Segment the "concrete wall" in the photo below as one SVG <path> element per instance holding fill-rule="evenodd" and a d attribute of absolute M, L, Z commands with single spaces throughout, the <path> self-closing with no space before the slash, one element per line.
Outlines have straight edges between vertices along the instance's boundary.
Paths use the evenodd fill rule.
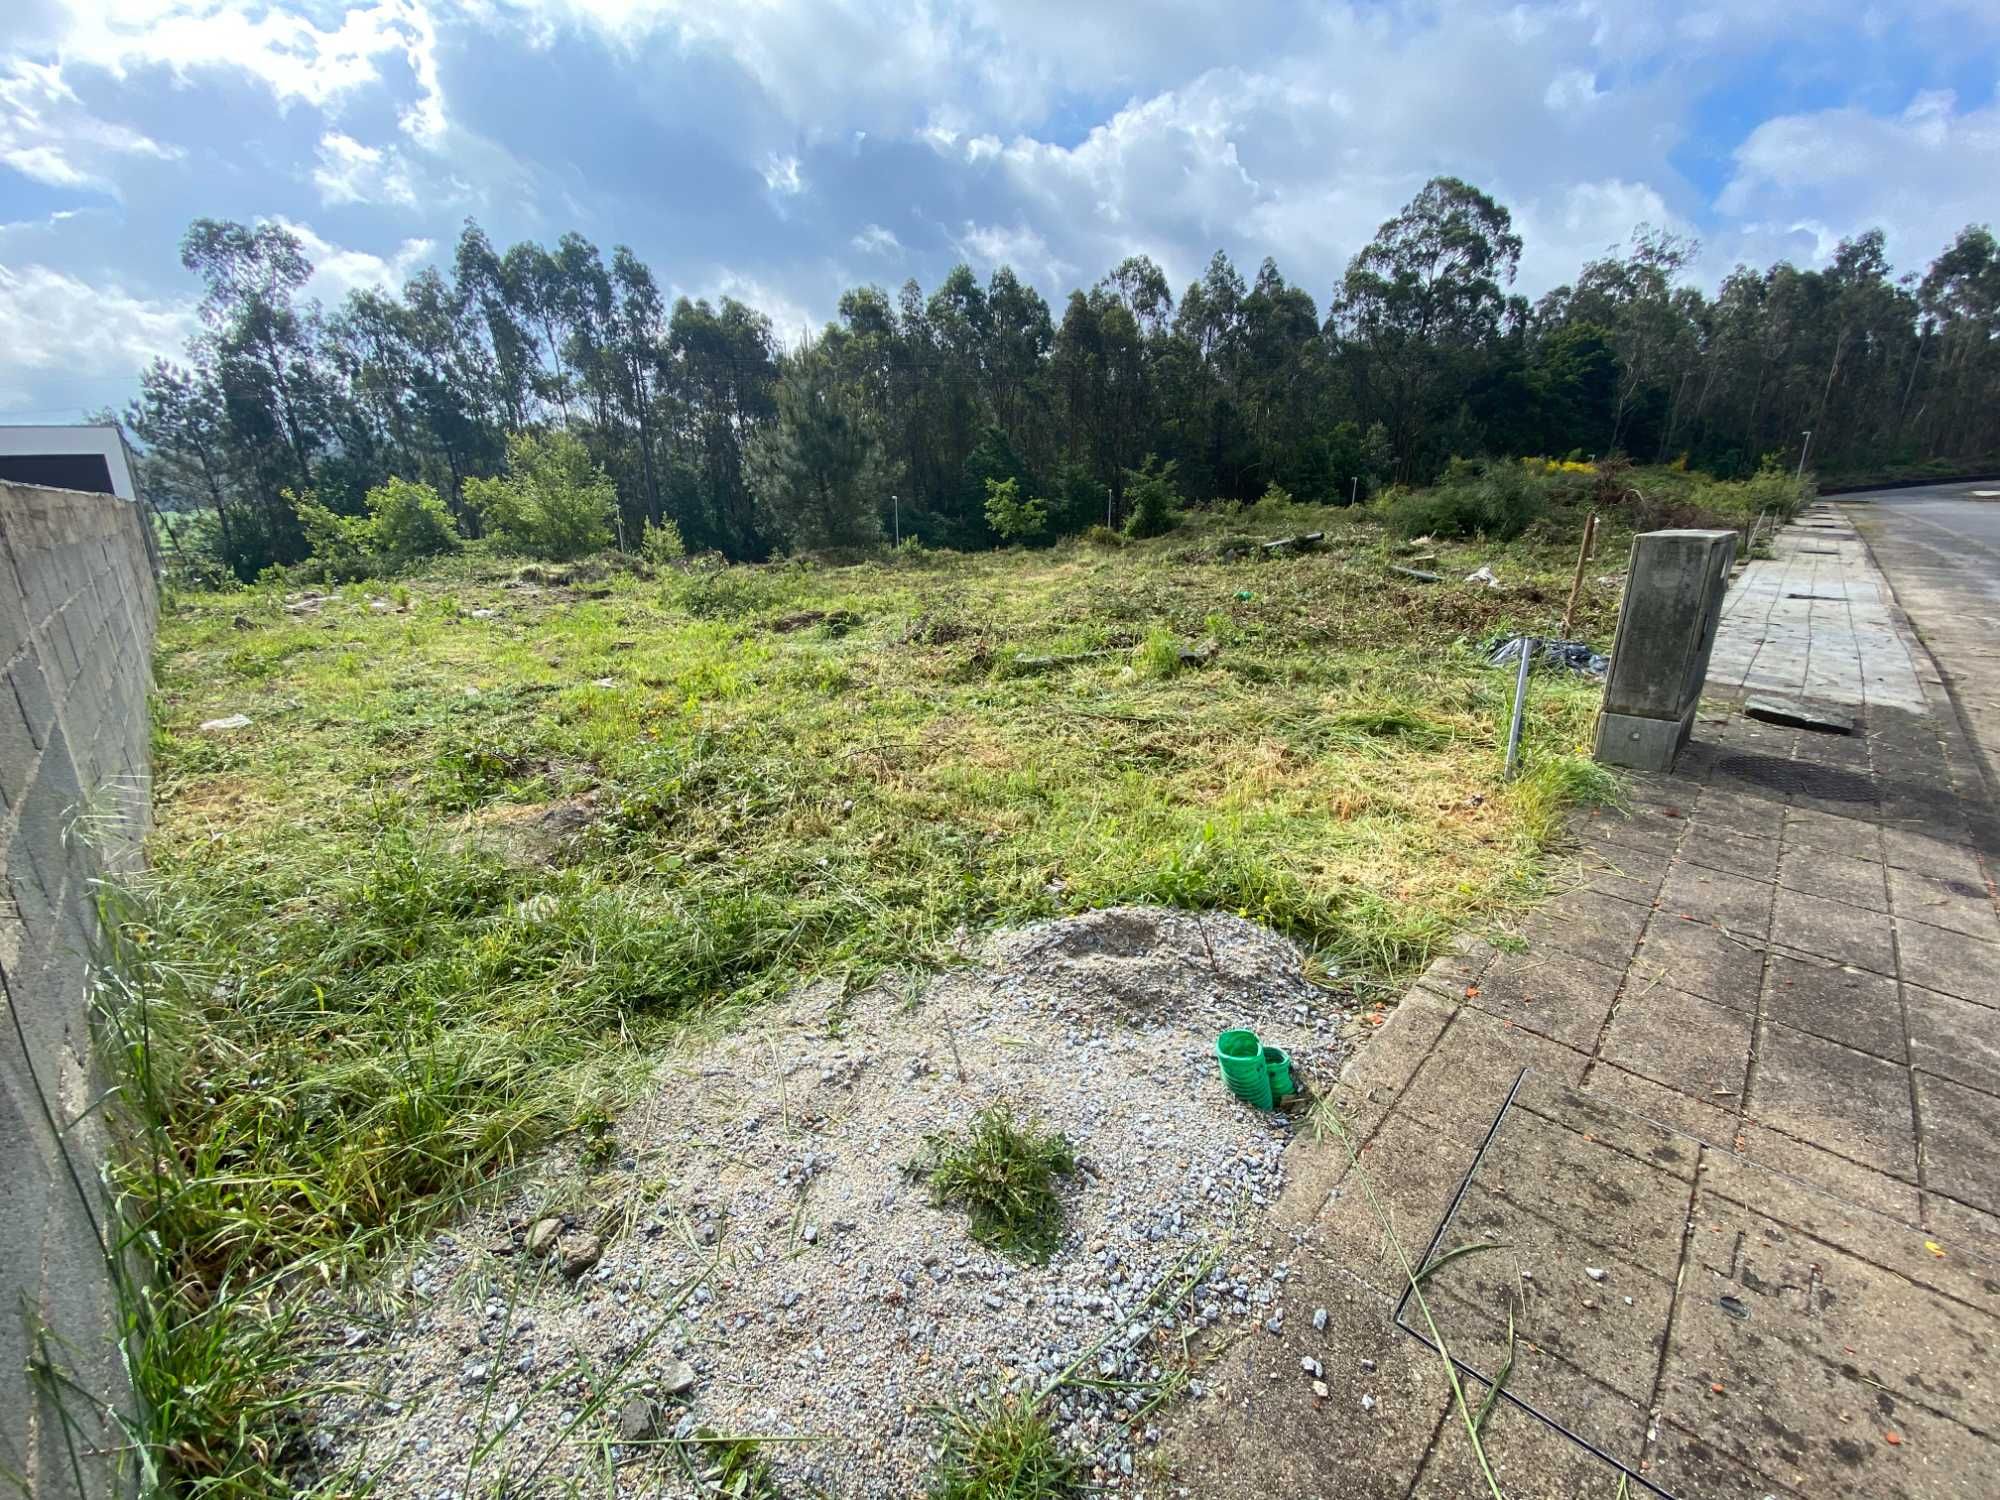
<path fill-rule="evenodd" d="M 102 1134 L 91 1108 L 103 1090 L 92 1060 L 86 984 L 96 927 L 92 881 L 107 869 L 130 864 L 145 827 L 150 789 L 148 689 L 157 597 L 150 546 L 136 505 L 112 496 L 0 484 L 0 925 L 0 1205 L 0 1492 L 20 1481 L 35 1496 L 106 1495 L 118 1488 L 106 1450 L 119 1441 L 104 1408 L 131 1409 L 115 1339 L 115 1308 L 103 1241 L 109 1229 L 101 1187 Z M 44 1356 L 90 1394 L 54 1401 L 27 1367 Z"/>

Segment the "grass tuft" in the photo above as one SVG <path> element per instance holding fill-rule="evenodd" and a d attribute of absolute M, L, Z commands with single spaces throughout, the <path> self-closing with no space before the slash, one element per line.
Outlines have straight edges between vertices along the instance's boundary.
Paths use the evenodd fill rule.
<path fill-rule="evenodd" d="M 984 1110 L 963 1134 L 935 1133 L 926 1138 L 927 1155 L 915 1167 L 928 1181 L 935 1203 L 960 1205 L 968 1211 L 972 1238 L 991 1248 L 1037 1261 L 1046 1261 L 1062 1241 L 1065 1214 L 1055 1181 L 1076 1171 L 1073 1149 L 1062 1135 L 1017 1125 L 1011 1109 L 1003 1103 Z"/>
<path fill-rule="evenodd" d="M 968 1409 L 948 1410 L 940 1415 L 940 1451 L 930 1492 L 931 1500 L 1070 1500 L 1085 1493 L 1085 1465 L 1061 1448 L 1046 1417 L 1036 1408 L 1010 1397 Z"/>

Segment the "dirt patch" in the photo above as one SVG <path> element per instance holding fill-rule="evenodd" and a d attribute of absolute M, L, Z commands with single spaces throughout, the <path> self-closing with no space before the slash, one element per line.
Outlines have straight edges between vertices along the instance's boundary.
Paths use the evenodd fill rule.
<path fill-rule="evenodd" d="M 570 798 L 541 803 L 492 803 L 478 809 L 471 821 L 469 840 L 511 864 L 523 866 L 548 866 L 558 864 L 601 815 L 595 791 Z"/>
<path fill-rule="evenodd" d="M 1341 1061 L 1342 1006 L 1306 980 L 1300 951 L 1265 928 L 1234 918 L 1124 907 L 1008 932 L 918 993 L 807 991 L 724 1042 L 661 1067 L 655 1090 L 591 1146 L 542 1163 L 535 1181 L 422 1250 L 402 1275 L 396 1313 L 381 1323 L 351 1307 L 330 1331 L 325 1373 L 348 1389 L 316 1404 L 316 1445 L 329 1463 L 359 1462 L 389 1494 L 534 1492 L 614 1469 L 617 1494 L 694 1495 L 673 1441 L 702 1429 L 765 1440 L 783 1493 L 862 1497 L 918 1492 L 938 1406 L 1004 1390 L 1046 1397 L 1059 1430 L 1112 1490 L 1142 1489 L 1161 1405 L 1204 1392 L 1206 1364 L 1234 1342 L 1280 1329 L 1293 1248 L 1266 1217 L 1281 1189 L 1292 1120 L 1236 1104 L 1220 1085 L 1211 1049 L 1218 1029 L 1245 1024 L 1290 1051 L 1302 1081 L 1328 1082 Z M 1066 1234 L 1046 1266 L 1009 1260 L 971 1241 L 963 1214 L 936 1206 L 905 1170 L 932 1132 L 959 1128 L 996 1101 L 1066 1135 L 1080 1164 L 1064 1187 Z M 658 1441 L 620 1436 L 642 1402 Z"/>

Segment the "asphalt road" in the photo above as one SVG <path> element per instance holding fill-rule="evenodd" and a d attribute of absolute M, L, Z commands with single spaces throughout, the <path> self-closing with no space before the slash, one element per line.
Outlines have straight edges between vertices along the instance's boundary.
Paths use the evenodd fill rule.
<path fill-rule="evenodd" d="M 1832 497 L 1850 513 L 1888 578 L 1903 610 L 1937 662 L 1967 730 L 1981 755 L 1989 796 L 1989 812 L 2000 811 L 2000 479 Z"/>

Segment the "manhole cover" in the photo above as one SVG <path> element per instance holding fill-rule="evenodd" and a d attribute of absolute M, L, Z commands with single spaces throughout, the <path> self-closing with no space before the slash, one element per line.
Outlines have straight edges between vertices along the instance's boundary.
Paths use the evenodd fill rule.
<path fill-rule="evenodd" d="M 1865 803 L 1875 801 L 1876 789 L 1866 776 L 1840 768 L 1758 754 L 1742 754 L 1723 757 L 1714 767 L 1717 780 L 1730 780 L 1767 790 L 1839 802 Z"/>

